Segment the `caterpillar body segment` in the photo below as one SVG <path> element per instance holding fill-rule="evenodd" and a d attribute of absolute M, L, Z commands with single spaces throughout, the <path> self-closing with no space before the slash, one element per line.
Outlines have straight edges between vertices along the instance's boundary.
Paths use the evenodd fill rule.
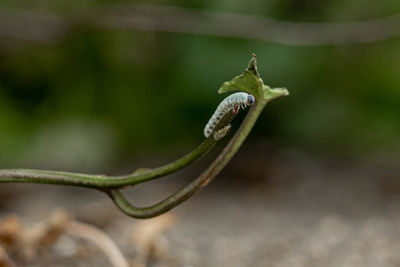
<path fill-rule="evenodd" d="M 243 92 L 239 92 L 231 95 L 225 98 L 219 105 L 207 124 L 204 129 L 204 134 L 207 138 L 214 133 L 215 128 L 224 116 L 229 112 L 233 112 L 237 113 L 239 110 L 239 108 L 245 108 L 253 104 L 255 100 L 254 96 Z"/>

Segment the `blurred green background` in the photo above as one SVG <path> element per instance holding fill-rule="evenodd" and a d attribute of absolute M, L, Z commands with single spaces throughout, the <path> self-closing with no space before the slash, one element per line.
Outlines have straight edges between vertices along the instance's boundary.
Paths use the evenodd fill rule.
<path fill-rule="evenodd" d="M 45 44 L 23 40 L 0 40 L 0 84 L 0 167 L 49 167 L 69 170 L 100 171 L 111 169 L 122 160 L 168 154 L 172 151 L 188 151 L 203 140 L 202 129 L 223 97 L 216 92 L 221 83 L 241 73 L 245 68 L 253 52 L 257 54 L 260 73 L 265 83 L 273 87 L 287 87 L 292 95 L 270 103 L 248 138 L 248 142 L 266 141 L 326 155 L 353 155 L 395 157 L 400 155 L 400 37 L 363 44 L 301 46 L 230 37 L 221 37 L 184 33 L 112 30 L 97 30 L 73 34 L 54 44 Z M 201 10 L 264 16 L 290 21 L 315 22 L 351 22 L 379 18 L 400 13 L 400 1 L 359 0 L 355 1 L 336 0 L 326 1 L 303 0 L 241 1 L 235 0 L 213 1 L 169 1 L 142 1 L 143 4 L 176 6 Z M 1 7 L 29 10 L 39 9 L 66 16 L 82 9 L 117 1 L 88 0 L 84 1 L 27 0 L 23 1 L 0 0 Z M 118 1 L 122 3 L 134 3 L 129 1 Z"/>

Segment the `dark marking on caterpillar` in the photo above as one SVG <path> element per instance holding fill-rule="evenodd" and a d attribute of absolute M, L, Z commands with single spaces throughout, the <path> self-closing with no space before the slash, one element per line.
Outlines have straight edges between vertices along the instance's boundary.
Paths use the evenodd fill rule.
<path fill-rule="evenodd" d="M 213 134 L 216 126 L 224 116 L 230 112 L 238 112 L 239 108 L 244 108 L 253 104 L 255 100 L 254 96 L 243 92 L 238 92 L 240 93 L 235 93 L 225 98 L 218 106 L 216 110 L 204 129 L 204 135 L 208 138 L 212 134 Z"/>

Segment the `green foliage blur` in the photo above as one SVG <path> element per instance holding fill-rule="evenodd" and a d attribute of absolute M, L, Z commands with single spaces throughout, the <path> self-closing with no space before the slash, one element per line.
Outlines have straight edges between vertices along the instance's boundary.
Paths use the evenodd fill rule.
<path fill-rule="evenodd" d="M 267 85 L 288 88 L 292 95 L 269 103 L 247 142 L 266 140 L 322 153 L 367 153 L 393 152 L 399 154 L 400 144 L 400 38 L 365 44 L 333 46 L 293 46 L 255 40 L 176 33 L 104 30 L 72 35 L 59 44 L 45 45 L 29 43 L 18 48 L 0 48 L 0 168 L 46 166 L 68 168 L 98 169 L 114 163 L 117 159 L 184 148 L 188 151 L 203 140 L 203 128 L 224 95 L 218 95 L 217 90 L 222 83 L 243 72 L 253 52 L 257 54 L 260 74 Z M 400 1 L 382 0 L 330 1 L 300 0 L 244 1 L 233 0 L 215 1 L 153 1 L 141 3 L 156 5 L 170 5 L 216 11 L 261 15 L 292 21 L 325 22 L 367 20 L 400 13 Z M 17 8 L 39 8 L 63 14 L 94 5 L 115 2 L 95 0 L 76 1 L 30 0 L 21 1 L 1 0 L 0 5 Z"/>

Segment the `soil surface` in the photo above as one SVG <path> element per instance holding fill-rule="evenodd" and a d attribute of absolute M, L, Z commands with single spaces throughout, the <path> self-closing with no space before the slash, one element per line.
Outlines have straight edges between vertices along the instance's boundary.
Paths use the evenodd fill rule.
<path fill-rule="evenodd" d="M 102 192 L 82 188 L 28 184 L 2 184 L 0 188 L 0 210 L 3 224 L 12 214 L 26 231 L 49 219 L 60 209 L 72 220 L 95 227 L 114 241 L 130 266 L 227 266 L 363 266 L 400 266 L 400 173 L 392 168 L 342 159 L 321 159 L 303 152 L 286 149 L 272 149 L 261 145 L 242 150 L 219 176 L 202 191 L 175 209 L 160 217 L 149 220 L 136 220 L 123 215 Z M 21 247 L 26 248 L 30 244 L 3 245 L 5 256 L 17 266 L 113 266 L 109 255 L 95 243 L 86 238 L 61 229 L 61 233 L 48 242 L 38 242 L 30 253 L 21 253 Z M 173 192 L 201 170 L 191 169 L 174 176 L 129 189 L 124 193 L 137 205 L 150 204 Z"/>

